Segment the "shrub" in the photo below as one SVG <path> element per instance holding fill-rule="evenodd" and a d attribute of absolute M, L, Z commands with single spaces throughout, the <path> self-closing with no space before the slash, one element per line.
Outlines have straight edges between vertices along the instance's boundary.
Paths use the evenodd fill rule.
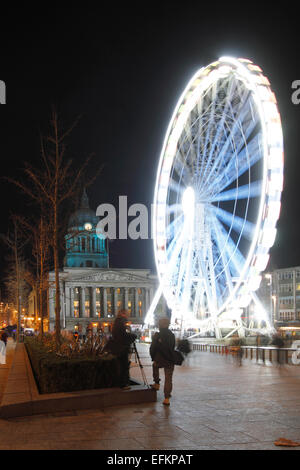
<path fill-rule="evenodd" d="M 63 355 L 60 350 L 56 351 L 51 338 L 47 337 L 44 341 L 34 338 L 26 338 L 25 344 L 35 377 L 40 393 L 48 393 L 67 392 L 92 389 L 116 387 L 120 385 L 120 365 L 118 359 L 114 356 L 110 354 L 94 355 L 83 354 L 82 351 L 72 357 Z"/>

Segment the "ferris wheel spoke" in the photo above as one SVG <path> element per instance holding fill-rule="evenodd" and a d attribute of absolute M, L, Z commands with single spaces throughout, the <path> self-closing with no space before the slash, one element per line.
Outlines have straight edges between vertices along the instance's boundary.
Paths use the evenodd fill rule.
<path fill-rule="evenodd" d="M 200 283 L 198 282 L 195 288 L 195 297 L 193 307 L 193 313 L 196 319 L 198 316 L 199 305 L 201 309 L 201 307 L 203 304 L 203 290 L 202 283 Z"/>
<path fill-rule="evenodd" d="M 196 124 L 192 123 L 188 120 L 186 123 L 184 130 L 185 134 L 185 138 L 188 144 L 188 147 L 186 151 L 187 158 L 186 159 L 186 164 L 187 166 L 190 161 L 190 165 L 192 174 L 196 173 L 196 168 L 198 160 L 197 145 L 196 147 L 197 138 L 197 134 L 194 129 L 193 132 L 192 131 L 194 128 Z"/>
<path fill-rule="evenodd" d="M 173 169 L 177 174 L 179 176 L 180 180 L 183 180 L 185 185 L 188 185 L 191 180 L 192 180 L 193 176 L 191 169 L 188 164 L 187 165 L 186 159 L 182 152 L 182 148 L 180 146 L 177 150 L 175 158 L 173 164 Z"/>
<path fill-rule="evenodd" d="M 255 224 L 234 214 L 230 213 L 219 207 L 213 206 L 213 210 L 218 218 L 229 227 L 233 229 L 238 233 L 241 234 L 249 240 L 252 241 L 255 230 Z"/>
<path fill-rule="evenodd" d="M 220 143 L 220 137 L 225 134 L 225 129 L 224 125 L 228 116 L 229 109 L 231 108 L 231 100 L 232 96 L 238 85 L 236 80 L 231 77 L 228 87 L 228 91 L 225 95 L 224 100 L 219 104 L 218 111 L 220 108 L 221 117 L 217 125 L 217 130 L 211 145 L 211 147 L 209 155 L 208 162 L 211 162 L 218 143 Z"/>
<path fill-rule="evenodd" d="M 166 228 L 166 239 L 168 240 L 174 237 L 174 232 L 177 233 L 181 231 L 177 229 L 180 227 L 184 216 L 182 212 L 181 214 L 176 217 L 172 222 L 168 222 L 168 224 Z"/>
<path fill-rule="evenodd" d="M 207 158 L 208 150 L 208 144 L 210 143 L 212 131 L 215 125 L 214 117 L 216 104 L 216 95 L 217 83 L 214 83 L 210 90 L 211 96 L 211 101 L 209 114 L 206 131 L 206 135 L 204 145 L 204 149 L 203 158 L 205 159 Z"/>
<path fill-rule="evenodd" d="M 231 160 L 232 158 L 233 151 L 228 149 L 232 144 L 232 142 L 238 142 L 235 147 L 240 148 L 243 143 L 243 137 L 240 131 L 242 127 L 241 124 L 246 117 L 249 112 L 247 105 L 246 107 L 247 100 L 243 105 L 242 109 L 239 116 L 236 120 L 232 121 L 232 126 L 220 151 L 219 151 L 217 156 L 214 160 L 213 164 L 211 166 L 211 159 L 207 162 L 205 170 L 202 176 L 202 182 L 205 181 L 205 184 L 211 183 L 211 178 L 214 177 L 214 173 L 217 168 L 222 161 L 222 166 L 226 166 L 227 162 Z M 252 128 L 252 126 L 248 126 Z"/>
<path fill-rule="evenodd" d="M 230 294 L 233 290 L 232 278 L 232 274 L 229 269 L 230 259 L 228 252 L 226 250 L 226 243 L 224 244 L 223 236 L 218 226 L 218 222 L 216 218 L 217 217 L 212 217 L 212 226 L 214 234 L 214 239 L 216 244 L 218 248 L 219 256 L 219 258 L 216 263 L 217 264 L 221 258 L 224 274 L 225 272 L 226 282 L 227 286 L 230 292 Z"/>
<path fill-rule="evenodd" d="M 247 171 L 262 158 L 259 143 L 258 138 L 254 138 L 251 142 L 249 146 L 245 148 L 238 154 L 236 159 L 232 159 L 220 174 L 216 178 L 214 181 L 215 186 L 218 190 L 219 193 L 245 173 Z"/>
<path fill-rule="evenodd" d="M 202 278 L 204 282 L 206 296 L 210 312 L 214 312 L 214 307 L 213 298 L 211 290 L 211 286 L 208 280 L 206 266 L 205 268 L 205 263 L 200 253 L 198 253 L 198 258 L 200 271 L 200 275 Z"/>
<path fill-rule="evenodd" d="M 180 203 L 175 203 L 167 207 L 166 210 L 166 215 L 167 217 L 172 214 L 174 213 L 178 213 L 179 212 L 181 216 L 182 214 L 182 204 Z M 182 192 L 182 188 L 180 188 L 180 193 Z"/>
<path fill-rule="evenodd" d="M 168 268 L 170 271 L 173 267 L 174 263 L 179 255 L 181 250 L 184 243 L 184 235 L 183 231 L 177 231 L 175 235 L 168 246 L 166 250 L 166 255 Z"/>
<path fill-rule="evenodd" d="M 179 272 L 177 282 L 177 297 L 179 297 L 182 292 L 183 287 L 183 278 L 186 273 L 187 263 L 187 254 L 188 250 L 187 243 L 183 243 L 182 250 L 181 249 L 180 263 Z"/>
<path fill-rule="evenodd" d="M 236 276 L 240 276 L 244 265 L 245 265 L 246 259 L 240 251 L 238 247 L 231 238 L 228 232 L 224 228 L 217 218 L 215 218 L 215 226 L 218 234 L 217 241 L 220 250 L 222 250 L 228 259 L 228 263 L 234 269 Z"/>
<path fill-rule="evenodd" d="M 183 189 L 181 185 L 176 181 L 171 178 L 170 177 L 168 188 L 170 191 L 174 191 L 176 193 L 181 193 Z"/>
<path fill-rule="evenodd" d="M 206 107 L 205 112 L 199 119 L 199 124 L 198 153 L 197 151 L 198 160 L 197 169 L 198 175 L 202 175 L 204 166 L 208 159 L 207 154 L 207 150 L 208 144 L 211 140 L 211 136 L 215 125 L 214 119 L 216 114 L 216 108 L 217 104 L 215 99 L 210 99 L 210 104 Z M 216 97 L 216 84 L 210 87 L 210 95 Z M 204 100 L 205 99 L 201 100 L 201 105 Z M 208 92 L 206 98 L 206 100 L 208 96 Z M 200 141 L 201 143 L 201 149 L 200 146 Z M 201 133 L 199 132 L 201 128 Z"/>
<path fill-rule="evenodd" d="M 210 202 L 215 202 L 228 201 L 242 199 L 246 199 L 258 197 L 261 193 L 262 185 L 262 180 L 258 180 L 260 181 L 255 181 L 245 185 L 239 186 L 235 188 L 222 192 L 216 195 L 210 199 Z"/>
<path fill-rule="evenodd" d="M 197 105 L 198 125 L 198 131 L 197 136 L 198 134 L 197 145 L 197 149 L 198 165 L 199 167 L 199 156 L 204 154 L 204 143 L 202 138 L 203 134 L 202 130 L 203 126 L 203 123 L 201 118 L 202 114 L 203 104 L 204 99 L 202 99 L 198 101 Z M 200 168 L 196 169 L 199 170 L 199 169 Z"/>

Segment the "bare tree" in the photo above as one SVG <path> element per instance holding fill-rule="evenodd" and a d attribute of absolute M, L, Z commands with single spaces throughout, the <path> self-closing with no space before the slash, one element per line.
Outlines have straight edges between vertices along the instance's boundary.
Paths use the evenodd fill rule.
<path fill-rule="evenodd" d="M 1 238 L 11 251 L 12 257 L 12 261 L 10 267 L 10 273 L 5 280 L 8 287 L 8 290 L 15 293 L 14 303 L 16 304 L 18 318 L 17 325 L 17 340 L 19 343 L 20 339 L 21 313 L 21 305 L 22 291 L 24 287 L 24 273 L 25 269 L 24 264 L 23 250 L 27 242 L 21 235 L 18 221 L 16 216 L 11 216 L 13 227 L 6 236 L 2 235 Z"/>
<path fill-rule="evenodd" d="M 54 108 L 51 114 L 49 135 L 45 137 L 41 136 L 41 153 L 42 163 L 41 168 L 36 168 L 26 163 L 24 171 L 29 183 L 25 183 L 8 178 L 7 179 L 12 182 L 31 198 L 39 206 L 41 213 L 48 214 L 47 229 L 49 232 L 49 241 L 52 248 L 55 277 L 55 324 L 56 342 L 58 346 L 61 340 L 60 311 L 60 287 L 59 276 L 60 264 L 59 260 L 60 242 L 63 239 L 65 230 L 65 217 L 67 204 L 77 202 L 83 187 L 92 184 L 98 175 L 102 168 L 100 166 L 88 182 L 83 180 L 87 178 L 87 170 L 93 154 L 89 155 L 80 166 L 74 168 L 71 159 L 67 159 L 66 154 L 66 141 L 77 124 L 78 120 L 65 130 L 61 126 L 56 110 Z"/>
<path fill-rule="evenodd" d="M 48 275 L 50 268 L 50 235 L 51 231 L 47 222 L 44 214 L 40 214 L 40 219 L 38 224 L 33 220 L 28 221 L 27 219 L 21 216 L 18 216 L 19 225 L 30 241 L 32 248 L 33 262 L 28 264 L 28 269 L 24 272 L 24 277 L 28 283 L 36 293 L 38 310 L 41 318 L 40 329 L 40 333 L 42 336 L 44 332 L 43 321 L 46 316 L 44 297 L 49 287 L 49 280 Z"/>

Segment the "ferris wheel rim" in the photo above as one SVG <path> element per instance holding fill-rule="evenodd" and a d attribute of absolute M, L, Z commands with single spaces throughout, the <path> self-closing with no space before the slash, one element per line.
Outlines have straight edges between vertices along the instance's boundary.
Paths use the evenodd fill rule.
<path fill-rule="evenodd" d="M 153 227 L 153 236 L 155 260 L 160 284 L 164 281 L 160 267 L 157 234 L 158 193 L 159 192 L 161 171 L 166 157 L 166 152 L 175 120 L 178 119 L 178 112 L 185 98 L 189 92 L 192 96 L 191 88 L 198 79 L 202 84 L 200 78 L 204 71 L 213 65 L 224 65 L 230 68 L 230 72 L 235 68 L 246 79 L 259 113 L 259 122 L 261 126 L 263 148 L 262 152 L 263 172 L 262 186 L 256 225 L 255 232 L 239 281 L 228 298 L 220 308 L 222 312 L 225 306 L 230 303 L 236 294 L 245 278 L 247 271 L 250 267 L 254 257 L 263 229 L 262 223 L 263 219 L 263 215 L 268 197 L 267 185 L 268 181 L 268 171 L 270 167 L 268 159 L 269 153 L 270 139 L 267 138 L 268 126 L 267 120 L 265 116 L 265 111 L 262 105 L 263 101 L 259 96 L 257 89 L 259 85 L 257 77 L 266 79 L 262 74 L 262 70 L 251 62 L 245 59 L 238 59 L 223 57 L 216 62 L 200 69 L 196 72 L 188 83 L 180 97 L 175 108 L 168 126 L 160 156 L 154 194 Z M 193 101 L 190 95 L 190 104 L 186 111 L 187 120 L 195 101 L 195 96 Z M 250 64 L 254 68 L 258 75 L 252 75 L 245 64 Z M 256 276 L 258 278 L 262 270 L 256 270 L 252 268 L 252 277 Z M 280 118 L 275 98 L 276 113 L 281 132 Z M 283 173 L 283 144 L 281 145 L 282 155 L 282 161 L 281 170 Z M 269 94 L 274 96 L 268 83 L 267 88 Z M 274 230 L 278 216 L 275 223 L 269 224 Z M 281 196 L 282 187 L 279 190 Z M 174 152 L 173 159 L 176 157 Z"/>

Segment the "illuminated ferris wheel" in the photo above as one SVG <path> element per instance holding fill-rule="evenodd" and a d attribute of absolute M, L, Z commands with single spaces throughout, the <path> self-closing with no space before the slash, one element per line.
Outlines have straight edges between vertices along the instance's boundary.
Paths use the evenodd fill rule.
<path fill-rule="evenodd" d="M 258 302 L 256 294 L 261 278 L 260 273 L 266 268 L 269 258 L 269 249 L 273 245 L 276 234 L 276 224 L 280 211 L 280 202 L 283 183 L 283 141 L 280 117 L 277 107 L 275 95 L 271 90 L 269 82 L 259 67 L 248 60 L 224 57 L 198 71 L 192 78 L 178 101 L 167 131 L 160 158 L 155 189 L 153 226 L 155 259 L 160 285 L 149 316 L 153 313 L 155 301 L 163 294 L 174 317 L 183 319 L 187 326 L 198 326 L 207 330 L 214 329 L 220 338 L 221 323 L 226 319 L 234 325 L 241 326 L 241 308 L 247 306 L 252 298 Z"/>

